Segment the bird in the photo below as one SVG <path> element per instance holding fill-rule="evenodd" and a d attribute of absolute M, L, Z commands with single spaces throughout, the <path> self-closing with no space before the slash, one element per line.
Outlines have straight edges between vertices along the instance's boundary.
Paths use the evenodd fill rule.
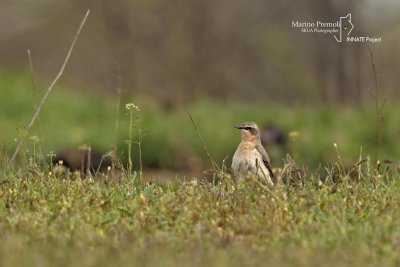
<path fill-rule="evenodd" d="M 266 182 L 269 186 L 273 186 L 274 184 L 273 180 L 274 178 L 272 170 L 270 163 L 270 159 L 266 151 L 261 143 L 260 136 L 260 132 L 259 128 L 256 123 L 252 122 L 244 122 L 239 125 L 234 127 L 241 131 L 241 141 L 236 150 L 232 159 L 232 169 L 234 174 L 237 178 L 248 177 L 249 175 L 253 175 L 258 178 Z"/>

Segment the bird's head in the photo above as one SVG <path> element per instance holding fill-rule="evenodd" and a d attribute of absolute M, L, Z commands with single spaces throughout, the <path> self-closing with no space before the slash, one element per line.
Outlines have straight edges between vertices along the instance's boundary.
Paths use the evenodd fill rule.
<path fill-rule="evenodd" d="M 240 130 L 241 130 L 241 134 L 243 142 L 244 141 L 255 141 L 259 139 L 260 137 L 260 131 L 256 123 L 252 122 L 245 122 L 238 125 L 234 127 Z"/>

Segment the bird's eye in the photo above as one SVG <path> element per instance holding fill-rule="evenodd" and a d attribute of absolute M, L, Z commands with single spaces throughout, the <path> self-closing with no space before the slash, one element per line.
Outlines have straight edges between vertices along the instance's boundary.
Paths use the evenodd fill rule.
<path fill-rule="evenodd" d="M 248 131 L 252 130 L 252 127 L 246 127 L 245 130 L 249 130 Z"/>

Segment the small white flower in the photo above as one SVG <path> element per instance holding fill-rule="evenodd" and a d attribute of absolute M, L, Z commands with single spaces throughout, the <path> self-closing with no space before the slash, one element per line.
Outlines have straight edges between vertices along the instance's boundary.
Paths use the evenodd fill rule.
<path fill-rule="evenodd" d="M 53 153 L 55 152 L 51 151 L 49 152 L 51 153 L 47 154 L 47 157 L 54 157 L 57 155 Z"/>
<path fill-rule="evenodd" d="M 128 110 L 133 110 L 140 111 L 140 108 L 133 103 L 129 103 L 125 105 L 125 108 Z"/>
<path fill-rule="evenodd" d="M 32 142 L 38 143 L 40 140 L 41 139 L 37 136 L 31 136 L 30 139 Z"/>

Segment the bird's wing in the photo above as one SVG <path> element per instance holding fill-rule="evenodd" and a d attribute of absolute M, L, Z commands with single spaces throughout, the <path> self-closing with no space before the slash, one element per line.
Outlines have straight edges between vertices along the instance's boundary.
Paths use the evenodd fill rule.
<path fill-rule="evenodd" d="M 260 144 L 256 146 L 257 151 L 261 154 L 262 159 L 265 166 L 268 169 L 271 179 L 273 179 L 273 174 L 272 169 L 270 163 L 270 159 L 266 151 L 262 145 Z"/>

